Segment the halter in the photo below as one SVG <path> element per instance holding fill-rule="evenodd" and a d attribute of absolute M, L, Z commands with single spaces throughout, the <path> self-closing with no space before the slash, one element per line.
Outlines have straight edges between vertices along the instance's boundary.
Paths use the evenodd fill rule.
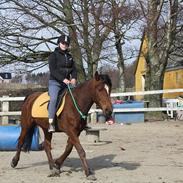
<path fill-rule="evenodd" d="M 75 107 L 80 115 L 83 120 L 84 118 L 84 121 L 87 117 L 87 115 L 84 115 L 79 108 L 75 99 L 72 93 L 71 88 L 69 84 L 67 84 L 68 89 L 70 94 Z"/>

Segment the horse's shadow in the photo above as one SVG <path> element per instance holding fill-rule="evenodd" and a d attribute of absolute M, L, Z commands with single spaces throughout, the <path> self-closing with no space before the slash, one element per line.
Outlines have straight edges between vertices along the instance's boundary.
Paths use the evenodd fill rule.
<path fill-rule="evenodd" d="M 111 168 L 116 167 L 128 170 L 134 170 L 141 166 L 139 162 L 126 162 L 128 161 L 120 162 L 113 162 L 113 158 L 114 159 L 116 155 L 112 154 L 108 154 L 110 155 L 104 155 L 92 158 L 91 159 L 87 158 L 88 163 L 91 168 L 95 170 L 99 170 L 105 168 Z M 82 167 L 81 162 L 79 158 L 70 158 L 68 157 L 65 161 L 63 165 L 63 169 L 65 167 L 69 167 L 71 171 L 82 171 Z M 43 162 L 38 162 L 30 164 L 30 165 L 19 168 L 16 169 L 24 169 L 37 166 L 43 166 L 48 164 L 48 162 L 46 161 L 41 161 Z"/>
<path fill-rule="evenodd" d="M 99 170 L 105 168 L 111 168 L 116 167 L 128 170 L 133 170 L 137 169 L 140 165 L 140 163 L 136 162 L 126 162 L 128 161 L 122 162 L 113 162 L 113 160 L 116 155 L 112 154 L 108 155 L 104 155 L 96 157 L 89 159 L 87 159 L 88 163 L 91 168 L 95 170 Z M 69 167 L 73 170 L 77 171 L 78 170 L 82 170 L 82 166 L 79 158 L 69 158 L 65 160 L 64 165 L 64 166 Z"/>

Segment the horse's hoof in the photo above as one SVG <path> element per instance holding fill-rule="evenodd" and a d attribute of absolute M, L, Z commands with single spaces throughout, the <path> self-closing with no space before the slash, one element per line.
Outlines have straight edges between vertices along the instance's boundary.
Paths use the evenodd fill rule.
<path fill-rule="evenodd" d="M 11 167 L 14 168 L 17 166 L 18 163 L 19 162 L 14 159 L 12 159 L 11 163 Z"/>
<path fill-rule="evenodd" d="M 48 177 L 60 177 L 60 171 L 61 173 L 60 169 L 57 169 L 53 167 L 52 171 L 51 169 L 51 174 L 48 175 Z"/>
<path fill-rule="evenodd" d="M 49 177 L 60 177 L 60 174 L 53 173 L 55 174 L 52 173 L 47 176 Z"/>
<path fill-rule="evenodd" d="M 87 180 L 96 181 L 98 179 L 93 175 L 89 175 L 88 177 L 87 175 Z"/>
<path fill-rule="evenodd" d="M 61 167 L 60 164 L 57 163 L 55 159 L 55 162 L 53 163 L 55 163 L 53 167 L 58 170 L 60 170 Z"/>

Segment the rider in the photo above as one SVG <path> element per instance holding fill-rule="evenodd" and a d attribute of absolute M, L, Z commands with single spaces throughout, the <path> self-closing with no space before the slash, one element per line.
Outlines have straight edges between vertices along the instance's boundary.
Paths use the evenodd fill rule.
<path fill-rule="evenodd" d="M 62 35 L 58 38 L 57 42 L 58 46 L 51 54 L 48 59 L 50 75 L 48 85 L 48 91 L 50 98 L 50 102 L 48 108 L 49 126 L 48 131 L 50 132 L 54 132 L 55 130 L 55 126 L 54 121 L 56 113 L 56 106 L 58 95 L 59 92 L 64 90 L 67 86 L 67 84 L 76 85 L 77 76 L 77 72 L 74 61 L 71 54 L 69 53 L 68 48 L 70 44 L 70 37 L 66 35 Z"/>

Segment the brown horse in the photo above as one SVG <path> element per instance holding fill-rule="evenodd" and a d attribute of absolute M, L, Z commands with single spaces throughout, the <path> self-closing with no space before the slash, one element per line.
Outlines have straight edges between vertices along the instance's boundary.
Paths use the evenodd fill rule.
<path fill-rule="evenodd" d="M 68 137 L 67 144 L 64 153 L 60 157 L 55 160 L 53 160 L 51 152 L 51 145 L 52 133 L 48 133 L 48 118 L 33 118 L 31 115 L 31 109 L 33 104 L 35 100 L 41 93 L 34 93 L 28 96 L 25 101 L 22 107 L 21 122 L 21 133 L 18 140 L 17 151 L 15 155 L 12 160 L 11 165 L 13 168 L 17 166 L 20 157 L 20 153 L 22 148 L 27 151 L 30 150 L 31 143 L 34 129 L 37 125 L 41 127 L 44 133 L 44 148 L 47 155 L 50 171 L 51 169 L 51 176 L 59 176 L 61 167 L 64 161 L 71 152 L 74 146 L 76 149 L 81 160 L 83 168 L 85 172 L 86 177 L 91 180 L 96 180 L 95 176 L 90 170 L 88 166 L 84 149 L 80 143 L 79 136 L 82 131 L 85 127 L 87 122 L 86 119 L 83 119 L 74 105 L 71 96 L 68 91 L 66 98 L 66 102 L 62 113 L 58 116 L 57 121 L 57 131 L 66 133 Z M 112 113 L 112 106 L 110 98 L 111 87 L 112 87 L 111 81 L 108 75 L 100 75 L 96 71 L 94 78 L 91 79 L 78 86 L 71 91 L 77 103 L 78 107 L 83 114 L 86 115 L 90 109 L 93 103 L 96 103 L 103 111 L 106 117 L 110 117 Z"/>

